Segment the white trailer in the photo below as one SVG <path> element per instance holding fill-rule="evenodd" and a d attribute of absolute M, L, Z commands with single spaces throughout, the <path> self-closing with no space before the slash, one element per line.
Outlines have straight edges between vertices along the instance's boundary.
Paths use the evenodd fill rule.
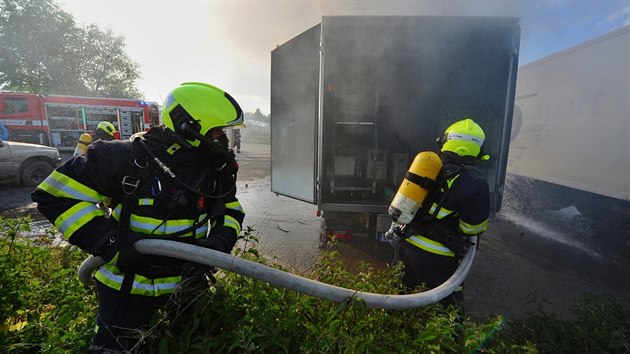
<path fill-rule="evenodd" d="M 525 217 L 527 223 L 534 223 L 537 229 L 545 229 L 556 239 L 590 253 L 594 252 L 611 261 L 628 260 L 630 245 L 630 25 L 520 67 L 518 74 L 506 183 L 506 202 L 510 210 Z"/>
<path fill-rule="evenodd" d="M 507 173 L 526 177 L 625 201 L 630 201 L 630 25 L 523 66 L 519 67 Z"/>

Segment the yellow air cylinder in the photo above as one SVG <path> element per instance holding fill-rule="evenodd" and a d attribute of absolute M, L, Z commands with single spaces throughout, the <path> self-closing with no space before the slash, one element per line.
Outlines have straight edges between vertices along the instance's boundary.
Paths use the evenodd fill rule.
<path fill-rule="evenodd" d="M 92 136 L 88 133 L 84 133 L 80 135 L 80 136 L 74 151 L 73 156 L 78 156 L 87 152 L 88 145 L 92 142 Z"/>
<path fill-rule="evenodd" d="M 399 224 L 406 224 L 410 223 L 421 206 L 429 191 L 421 186 L 421 180 L 427 178 L 434 181 L 442 168 L 442 162 L 439 156 L 434 152 L 428 151 L 418 153 L 414 159 L 391 204 L 388 211 L 393 221 Z"/>

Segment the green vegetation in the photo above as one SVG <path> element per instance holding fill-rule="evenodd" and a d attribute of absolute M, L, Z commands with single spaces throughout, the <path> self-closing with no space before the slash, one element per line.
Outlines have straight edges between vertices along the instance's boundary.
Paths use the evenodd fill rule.
<path fill-rule="evenodd" d="M 51 247 L 52 234 L 28 240 L 20 237 L 20 232 L 29 231 L 29 219 L 0 219 L 0 304 L 0 352 L 30 353 L 43 352 L 48 353 L 79 352 L 78 348 L 87 348 L 93 335 L 96 298 L 94 291 L 85 288 L 77 279 L 76 272 L 78 266 L 85 257 L 85 253 L 72 247 L 66 248 Z"/>
<path fill-rule="evenodd" d="M 392 311 L 366 308 L 360 299 L 339 304 L 299 294 L 229 272 L 220 272 L 215 275 L 217 279 L 206 292 L 186 294 L 186 286 L 180 294 L 179 299 L 157 315 L 152 326 L 143 336 L 157 353 L 471 353 L 622 353 L 630 351 L 630 305 L 626 302 L 596 298 L 590 299 L 577 307 L 575 321 L 562 321 L 550 314 L 540 311 L 521 321 L 510 321 L 501 316 L 477 319 L 459 315 L 455 309 L 432 306 L 414 310 Z M 76 268 L 87 255 L 74 247 L 60 248 L 51 246 L 52 233 L 36 239 L 21 237 L 21 233 L 28 230 L 28 219 L 0 219 L 0 329 L 0 352 L 31 353 L 68 353 L 85 352 L 92 337 L 96 300 L 93 290 L 84 288 L 76 278 Z M 310 277 L 331 284 L 373 292 L 396 293 L 399 288 L 400 267 L 377 272 L 364 263 L 356 274 L 347 272 L 338 260 L 336 251 L 325 251 L 322 256 L 321 264 Z M 235 253 L 240 257 L 265 263 L 255 249 L 257 241 L 252 228 L 244 231 Z"/>

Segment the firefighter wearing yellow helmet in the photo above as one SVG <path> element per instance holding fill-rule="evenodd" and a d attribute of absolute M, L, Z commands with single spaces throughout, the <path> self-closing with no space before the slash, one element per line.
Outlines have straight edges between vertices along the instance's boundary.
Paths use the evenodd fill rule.
<path fill-rule="evenodd" d="M 108 141 L 116 139 L 115 135 L 117 131 L 115 127 L 112 123 L 107 121 L 103 121 L 98 124 L 95 133 L 96 140 L 103 140 Z"/>
<path fill-rule="evenodd" d="M 124 141 L 118 140 L 91 146 L 87 154 L 76 157 L 58 168 L 31 194 L 39 209 L 63 234 L 69 242 L 105 260 L 106 264 L 100 267 L 95 274 L 99 299 L 97 318 L 97 332 L 92 345 L 94 352 L 114 352 L 143 351 L 138 339 L 157 309 L 181 298 L 171 296 L 183 284 L 198 284 L 200 290 L 207 286 L 207 267 L 166 257 L 144 256 L 134 251 L 133 242 L 145 238 L 157 238 L 179 241 L 230 253 L 240 233 L 245 214 L 236 196 L 236 175 L 238 167 L 232 151 L 228 149 L 223 129 L 242 124 L 243 114 L 236 100 L 223 90 L 205 83 L 184 83 L 170 92 L 165 100 L 162 118 L 164 124 Z M 111 215 L 105 211 L 96 204 L 107 206 L 111 211 Z"/>
<path fill-rule="evenodd" d="M 485 139 L 485 134 L 482 128 L 470 118 L 466 118 L 453 124 L 446 129 L 443 136 L 437 140 L 439 145 L 440 143 L 442 152 L 450 152 L 462 156 L 477 157 L 482 160 L 488 160 L 489 156 L 482 153 L 482 149 Z"/>
<path fill-rule="evenodd" d="M 490 201 L 488 184 L 482 171 L 475 166 L 478 161 L 490 158 L 482 150 L 486 136 L 482 128 L 470 117 L 451 124 L 437 140 L 440 150 L 439 156 L 442 165 L 433 188 L 410 224 L 407 233 L 404 237 L 395 239 L 394 246 L 400 259 L 405 265 L 403 283 L 410 291 L 423 284 L 430 288 L 434 288 L 442 284 L 454 273 L 467 249 L 472 246 L 468 240 L 470 236 L 479 235 L 486 231 L 488 222 Z M 455 305 L 463 309 L 463 286 L 441 302 L 444 306 Z"/>
<path fill-rule="evenodd" d="M 110 122 L 106 121 L 101 121 L 97 126 L 95 130 L 93 135 L 86 132 L 80 135 L 76 146 L 73 155 L 75 157 L 86 153 L 88 146 L 94 142 L 101 140 L 105 141 L 109 141 L 117 139 L 116 136 L 117 131 L 114 125 Z"/>

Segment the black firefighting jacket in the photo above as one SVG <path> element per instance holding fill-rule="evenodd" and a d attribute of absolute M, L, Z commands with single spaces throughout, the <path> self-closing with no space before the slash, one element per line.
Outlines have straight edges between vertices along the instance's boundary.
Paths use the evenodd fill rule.
<path fill-rule="evenodd" d="M 480 171 L 470 166 L 446 163 L 439 175 L 446 177 L 445 185 L 433 195 L 428 215 L 421 215 L 412 222 L 412 234 L 406 241 L 427 252 L 449 257 L 456 257 L 462 255 L 456 247 L 466 242 L 466 236 L 480 235 L 487 230 L 490 204 L 489 189 L 486 179 Z M 449 245 L 444 239 L 450 240 Z"/>
<path fill-rule="evenodd" d="M 143 235 L 152 238 L 167 238 L 192 244 L 203 238 L 211 239 L 212 248 L 230 253 L 240 232 L 245 213 L 236 197 L 236 177 L 238 166 L 234 160 L 219 163 L 199 148 L 187 150 L 171 142 L 160 127 L 152 128 L 141 138 L 151 155 L 135 141 L 99 141 L 90 145 L 86 154 L 71 159 L 55 170 L 32 194 L 32 200 L 38 203 L 37 209 L 53 223 L 69 242 L 93 254 L 98 254 L 111 237 L 118 232 L 121 210 L 126 193 L 133 192 L 131 206 L 128 229 L 134 236 Z M 136 274 L 131 293 L 149 296 L 156 296 L 172 293 L 181 280 L 181 272 L 157 276 L 150 274 Z M 97 280 L 113 289 L 120 290 L 125 275 L 116 266 L 117 256 L 99 269 L 95 275 Z M 206 195 L 201 196 L 186 189 L 175 178 Z M 153 262 L 163 262 L 165 257 L 152 257 Z M 154 158 L 158 159 L 169 171 L 159 167 Z"/>

